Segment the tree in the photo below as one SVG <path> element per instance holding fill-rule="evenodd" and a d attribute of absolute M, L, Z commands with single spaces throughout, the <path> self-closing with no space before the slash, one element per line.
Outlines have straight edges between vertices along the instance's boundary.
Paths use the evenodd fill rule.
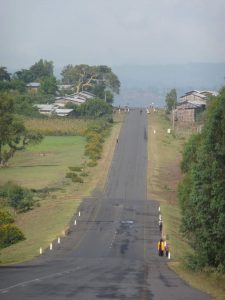
<path fill-rule="evenodd" d="M 183 160 L 182 164 L 185 175 L 183 180 L 179 187 L 179 199 L 181 204 L 182 214 L 182 229 L 184 233 L 188 238 L 192 246 L 196 251 L 195 263 L 197 267 L 212 266 L 225 270 L 225 259 L 224 255 L 225 251 L 225 175 L 225 113 L 225 88 L 221 90 L 218 97 L 211 101 L 207 110 L 207 116 L 205 125 L 203 131 L 198 138 L 192 138 L 186 148 L 184 152 Z M 188 159 L 192 159 L 192 161 L 188 165 Z"/>
<path fill-rule="evenodd" d="M 10 78 L 10 73 L 8 73 L 7 68 L 2 66 L 0 68 L 0 81 L 10 81 L 11 77 Z"/>
<path fill-rule="evenodd" d="M 103 115 L 108 115 L 112 114 L 112 107 L 104 101 L 100 99 L 92 99 L 88 101 L 81 105 L 80 104 L 79 111 L 80 115 L 92 117 L 97 118 L 105 116 Z"/>
<path fill-rule="evenodd" d="M 53 67 L 54 69 L 53 62 L 51 61 L 49 61 L 41 59 L 40 60 L 30 67 L 30 69 L 29 69 L 33 77 L 33 80 L 36 81 L 40 80 L 43 78 L 48 77 L 52 77 L 53 75 Z"/>
<path fill-rule="evenodd" d="M 113 93 L 119 94 L 120 83 L 117 77 L 108 66 L 101 65 L 97 66 L 91 66 L 83 64 L 74 66 L 70 64 L 63 68 L 61 75 L 62 75 L 62 82 L 66 84 L 73 84 L 77 93 L 84 90 L 91 91 L 97 91 L 98 95 L 95 95 L 104 99 L 103 95 L 104 95 L 107 90 Z"/>
<path fill-rule="evenodd" d="M 0 166 L 2 167 L 6 166 L 8 162 L 14 155 L 16 151 L 25 149 L 28 144 L 34 143 L 38 143 L 42 140 L 42 136 L 40 134 L 27 130 L 24 125 L 22 121 L 18 117 L 14 115 L 14 104 L 12 98 L 8 95 L 2 94 L 0 97 Z"/>
<path fill-rule="evenodd" d="M 31 82 L 34 81 L 34 74 L 30 71 L 32 70 L 23 69 L 14 73 L 13 78 L 22 82 L 26 84 Z"/>
<path fill-rule="evenodd" d="M 56 93 L 57 89 L 57 82 L 55 77 L 53 76 L 47 76 L 49 77 L 45 77 L 41 79 L 40 86 L 40 92 L 44 94 L 50 95 L 54 95 Z"/>
<path fill-rule="evenodd" d="M 166 103 L 167 111 L 168 113 L 172 111 L 172 110 L 175 106 L 177 102 L 177 96 L 176 89 L 172 89 L 169 93 L 167 93 L 165 101 Z"/>

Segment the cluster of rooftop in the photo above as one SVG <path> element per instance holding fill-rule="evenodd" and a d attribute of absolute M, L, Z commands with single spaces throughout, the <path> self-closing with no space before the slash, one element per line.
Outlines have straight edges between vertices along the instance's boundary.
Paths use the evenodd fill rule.
<path fill-rule="evenodd" d="M 219 92 L 213 91 L 203 91 L 194 90 L 187 92 L 182 96 L 180 98 L 173 113 L 176 121 L 181 122 L 191 123 L 195 123 L 200 113 L 205 110 L 207 104 L 207 100 L 212 96 L 217 96 Z"/>

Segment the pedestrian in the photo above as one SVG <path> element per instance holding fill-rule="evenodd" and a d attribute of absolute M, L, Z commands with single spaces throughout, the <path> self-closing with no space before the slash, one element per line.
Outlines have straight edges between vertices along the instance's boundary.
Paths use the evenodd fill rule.
<path fill-rule="evenodd" d="M 163 224 L 162 220 L 159 220 L 159 229 L 161 233 L 162 231 Z"/>
<path fill-rule="evenodd" d="M 167 242 L 165 240 L 164 250 L 165 248 L 165 254 L 167 258 L 169 254 L 169 246 Z"/>
<path fill-rule="evenodd" d="M 118 145 L 119 140 L 118 137 L 116 140 L 116 141 Z"/>
<path fill-rule="evenodd" d="M 162 238 L 158 241 L 158 252 L 159 256 L 163 256 L 164 254 L 164 242 Z"/>

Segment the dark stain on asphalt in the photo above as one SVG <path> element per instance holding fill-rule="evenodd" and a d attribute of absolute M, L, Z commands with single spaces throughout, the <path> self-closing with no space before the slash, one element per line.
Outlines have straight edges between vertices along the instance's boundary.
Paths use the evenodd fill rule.
<path fill-rule="evenodd" d="M 121 245 L 120 248 L 120 252 L 123 256 L 125 254 L 128 249 L 129 245 L 129 239 L 125 239 Z"/>

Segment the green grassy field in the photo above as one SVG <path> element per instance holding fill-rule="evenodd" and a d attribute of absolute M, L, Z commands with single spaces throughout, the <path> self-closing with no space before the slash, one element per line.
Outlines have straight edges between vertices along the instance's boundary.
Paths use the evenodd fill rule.
<path fill-rule="evenodd" d="M 38 189 L 42 189 L 48 187 L 60 186 L 63 182 L 69 166 L 73 166 L 79 164 L 85 160 L 84 155 L 85 138 L 81 137 L 67 136 L 49 136 L 44 138 L 41 144 L 30 146 L 25 150 L 16 152 L 15 156 L 9 163 L 9 167 L 0 169 L 0 185 L 2 185 L 8 181 L 13 181 L 25 187 Z"/>
<path fill-rule="evenodd" d="M 171 128 L 171 122 L 166 118 L 163 110 L 150 114 L 148 130 L 149 134 L 148 145 L 148 198 L 158 200 L 160 203 L 164 227 L 163 234 L 169 243 L 172 258 L 168 266 L 176 272 L 190 284 L 195 287 L 203 290 L 213 295 L 216 299 L 220 300 L 225 299 L 225 276 L 214 272 L 192 272 L 185 267 L 184 260 L 185 256 L 193 251 L 189 246 L 187 241 L 182 235 L 180 231 L 180 225 L 181 215 L 177 199 L 177 186 L 182 177 L 180 170 L 181 155 L 183 147 L 185 141 L 191 133 L 190 128 L 177 131 L 173 134 L 168 134 L 166 129 Z M 196 130 L 194 127 L 192 132 Z"/>
<path fill-rule="evenodd" d="M 76 212 L 83 198 L 88 196 L 94 188 L 103 190 L 105 185 L 113 154 L 116 143 L 116 138 L 118 137 L 123 117 L 121 116 L 116 116 L 116 122 L 113 127 L 110 135 L 106 140 L 103 147 L 102 158 L 98 161 L 98 165 L 93 168 L 87 168 L 88 177 L 84 177 L 84 184 L 72 183 L 70 179 L 64 179 L 69 166 L 79 166 L 88 159 L 84 156 L 85 138 L 72 136 L 50 136 L 45 138 L 41 144 L 29 147 L 24 151 L 17 153 L 10 163 L 9 168 L 0 169 L 0 185 L 10 180 L 22 185 L 22 186 L 46 191 L 39 200 L 39 206 L 28 212 L 15 215 L 16 223 L 26 236 L 26 240 L 1 250 L 0 253 L 0 264 L 7 264 L 16 263 L 29 260 L 38 255 L 40 247 L 44 249 L 48 248 L 50 243 L 57 239 L 57 237 L 64 237 L 65 232 L 72 217 Z"/>

